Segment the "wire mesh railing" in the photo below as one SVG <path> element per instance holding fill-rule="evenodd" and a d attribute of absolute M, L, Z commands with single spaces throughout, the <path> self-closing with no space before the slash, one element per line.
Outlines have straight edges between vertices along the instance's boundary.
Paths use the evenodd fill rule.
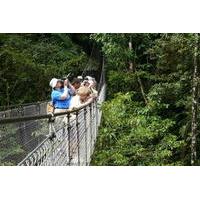
<path fill-rule="evenodd" d="M 53 166 L 78 165 L 89 165 L 91 156 L 93 152 L 96 139 L 98 132 L 98 126 L 100 125 L 101 115 L 101 105 L 105 98 L 105 84 L 103 84 L 99 93 L 98 99 L 91 103 L 81 108 L 63 113 L 58 113 L 53 116 L 50 114 L 46 114 L 46 104 L 42 105 L 40 110 L 33 115 L 29 115 L 27 110 L 25 115 L 18 116 L 20 114 L 13 115 L 9 118 L 0 118 L 0 165 L 9 165 L 32 166 L 39 166 L 48 165 Z M 33 107 L 26 109 L 34 109 Z"/>
<path fill-rule="evenodd" d="M 44 129 L 48 129 L 48 124 L 46 123 L 46 119 L 40 119 L 42 120 L 33 119 L 35 120 L 26 121 L 14 122 L 12 123 L 0 124 L 0 165 L 17 165 L 25 156 L 39 145 L 46 137 L 45 133 L 38 130 Z"/>
<path fill-rule="evenodd" d="M 0 119 L 5 118 L 10 118 L 21 117 L 37 115 L 46 114 L 46 111 L 47 101 L 43 101 L 45 102 L 40 102 L 28 104 L 19 105 L 7 106 L 0 106 Z"/>

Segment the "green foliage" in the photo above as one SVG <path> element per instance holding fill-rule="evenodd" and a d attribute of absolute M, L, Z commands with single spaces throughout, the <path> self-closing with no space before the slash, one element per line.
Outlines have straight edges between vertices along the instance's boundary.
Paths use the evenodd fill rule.
<path fill-rule="evenodd" d="M 185 145 L 184 141 L 173 133 L 175 122 L 170 119 L 162 119 L 159 116 L 150 114 L 149 110 L 138 103 L 133 102 L 133 94 L 126 94 L 122 95 L 121 93 L 110 101 L 106 102 L 103 107 L 103 118 L 102 127 L 99 135 L 97 147 L 93 159 L 92 165 L 175 165 L 179 163 L 173 158 L 179 156 L 182 149 Z M 179 164 L 184 164 L 180 160 Z"/>
<path fill-rule="evenodd" d="M 82 72 L 87 61 L 87 56 L 78 45 L 74 44 L 68 34 L 0 34 L 0 77 L 1 81 L 0 85 L 1 89 L 0 101 L 0 105 L 6 105 L 29 102 L 40 101 L 49 99 L 50 88 L 48 84 L 50 79 L 53 77 L 61 77 L 70 72 L 75 76 Z"/>
<path fill-rule="evenodd" d="M 18 138 L 16 132 L 16 127 L 13 125 L 6 125 L 4 126 L 0 126 L 0 150 L 1 148 L 0 155 L 0 166 L 5 165 L 16 165 L 19 163 L 15 163 L 12 161 L 16 160 L 14 161 L 18 160 L 16 158 L 22 155 L 23 155 L 24 151 L 18 141 Z"/>
<path fill-rule="evenodd" d="M 0 85 L 1 89 L 0 94 L 0 105 L 6 105 L 24 102 L 38 101 L 48 99 L 50 91 L 48 85 L 50 78 L 54 77 L 60 77 L 71 71 L 74 75 L 78 75 L 83 69 L 87 62 L 87 55 L 75 42 L 82 45 L 87 52 L 93 42 L 98 45 L 106 60 L 107 101 L 103 106 L 103 118 L 101 127 L 92 161 L 92 165 L 188 165 L 190 161 L 191 116 L 191 100 L 192 90 L 191 83 L 193 71 L 194 38 L 194 34 L 102 34 L 97 34 L 0 34 Z M 200 145 L 198 145 L 198 157 L 200 161 Z M 129 42 L 132 42 L 132 49 L 129 48 Z M 95 60 L 89 63 L 95 66 Z M 129 68 L 132 62 L 133 69 Z M 200 142 L 199 136 L 196 142 Z M 197 119 L 200 120 L 200 114 Z"/>
<path fill-rule="evenodd" d="M 92 162 L 93 165 L 189 165 L 190 161 L 191 116 L 191 84 L 193 69 L 193 64 L 194 34 L 93 34 L 91 38 L 99 43 L 106 57 L 107 63 L 106 69 L 107 69 L 108 102 L 103 107 L 103 120 L 97 144 L 97 147 Z M 132 40 L 133 49 L 130 51 L 127 44 Z M 130 60 L 133 64 L 133 70 L 129 71 L 129 64 Z M 147 99 L 147 105 L 144 99 L 144 94 Z M 197 141 L 200 142 L 200 137 Z"/>

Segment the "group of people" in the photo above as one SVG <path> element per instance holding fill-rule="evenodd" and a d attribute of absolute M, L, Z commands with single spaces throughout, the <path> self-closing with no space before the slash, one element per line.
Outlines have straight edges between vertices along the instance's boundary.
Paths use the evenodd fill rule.
<path fill-rule="evenodd" d="M 50 86 L 52 87 L 51 100 L 51 104 L 54 108 L 54 113 L 66 112 L 69 109 L 78 108 L 93 101 L 98 95 L 98 93 L 96 89 L 96 83 L 95 79 L 90 76 L 86 76 L 83 80 L 82 76 L 78 76 L 78 77 L 73 79 L 72 84 L 68 79 L 64 80 L 53 78 L 50 82 Z"/>

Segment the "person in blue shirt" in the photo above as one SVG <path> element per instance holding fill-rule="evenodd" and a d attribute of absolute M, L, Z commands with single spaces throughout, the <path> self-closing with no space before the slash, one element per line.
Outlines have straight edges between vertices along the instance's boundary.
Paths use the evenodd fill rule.
<path fill-rule="evenodd" d="M 52 103 L 54 107 L 55 108 L 54 113 L 65 112 L 66 112 L 66 109 L 68 109 L 70 104 L 71 99 L 71 95 L 74 91 L 74 89 L 72 85 L 70 84 L 68 80 L 65 80 L 64 83 L 64 88 L 62 88 L 62 81 L 58 79 L 54 78 L 50 81 L 50 86 L 51 86 L 53 90 L 52 89 L 51 97 Z"/>

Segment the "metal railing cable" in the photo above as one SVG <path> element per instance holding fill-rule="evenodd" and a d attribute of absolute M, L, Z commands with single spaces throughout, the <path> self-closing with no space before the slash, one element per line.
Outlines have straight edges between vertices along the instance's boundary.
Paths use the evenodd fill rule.
<path fill-rule="evenodd" d="M 81 75 L 83 77 L 86 75 L 86 71 L 87 73 L 90 69 L 91 68 L 90 63 L 93 53 L 94 49 L 94 45 L 95 46 L 93 42 L 92 50 L 91 50 L 89 58 L 86 64 L 86 66 L 83 71 Z"/>
<path fill-rule="evenodd" d="M 80 109 L 73 111 L 68 112 L 67 114 L 58 116 L 55 119 L 54 117 L 49 119 L 49 130 L 48 135 L 42 143 L 25 157 L 18 165 L 22 166 L 43 165 L 59 166 L 66 165 L 72 166 L 77 165 L 89 165 L 91 156 L 93 152 L 96 138 L 98 133 L 98 129 L 100 122 L 99 115 L 97 119 L 97 113 L 100 112 L 100 107 L 98 107 L 99 102 L 104 100 L 100 99 L 91 103 Z M 59 129 L 57 129 L 56 125 L 63 123 Z M 105 90 L 101 90 L 101 93 L 105 92 Z M 101 97 L 106 98 L 105 97 L 102 93 Z"/>
<path fill-rule="evenodd" d="M 39 102 L 27 103 L 12 105 L 4 106 L 0 106 L 0 119 L 5 118 L 17 118 L 27 116 L 41 115 L 45 115 L 46 113 L 46 108 L 48 101 L 37 101 Z M 82 73 L 82 76 L 86 74 L 85 73 L 90 71 L 90 65 L 89 65 L 94 49 L 94 44 L 93 44 L 90 56 L 86 65 Z M 98 89 L 100 89 L 102 85 L 102 76 L 104 67 L 104 63 L 103 61 L 101 72 L 100 81 L 99 79 Z"/>
<path fill-rule="evenodd" d="M 47 101 L 38 101 L 36 102 L 25 103 L 10 105 L 0 106 L 0 110 L 4 110 L 3 111 L 16 108 L 21 106 L 21 105 L 25 106 L 29 106 L 36 105 L 46 102 Z"/>
<path fill-rule="evenodd" d="M 72 165 L 89 165 L 91 156 L 93 152 L 96 139 L 101 118 L 101 105 L 105 98 L 105 90 L 106 86 L 104 81 L 99 90 L 99 95 L 97 99 L 92 102 L 77 109 L 67 111 L 63 113 L 50 114 L 46 114 L 46 108 L 32 109 L 37 111 L 32 115 L 27 114 L 23 115 L 17 115 L 7 118 L 4 117 L 0 118 L 0 165 L 15 165 L 32 166 L 49 165 L 54 166 L 61 165 L 59 166 Z M 23 110 L 31 110 L 30 108 L 26 109 L 26 106 Z"/>
<path fill-rule="evenodd" d="M 1 106 L 0 109 L 0 119 L 5 118 L 16 118 L 26 116 L 31 116 L 36 115 L 45 114 L 46 112 L 47 101 L 43 101 L 43 102 L 32 103 L 16 105 L 8 106 Z"/>

